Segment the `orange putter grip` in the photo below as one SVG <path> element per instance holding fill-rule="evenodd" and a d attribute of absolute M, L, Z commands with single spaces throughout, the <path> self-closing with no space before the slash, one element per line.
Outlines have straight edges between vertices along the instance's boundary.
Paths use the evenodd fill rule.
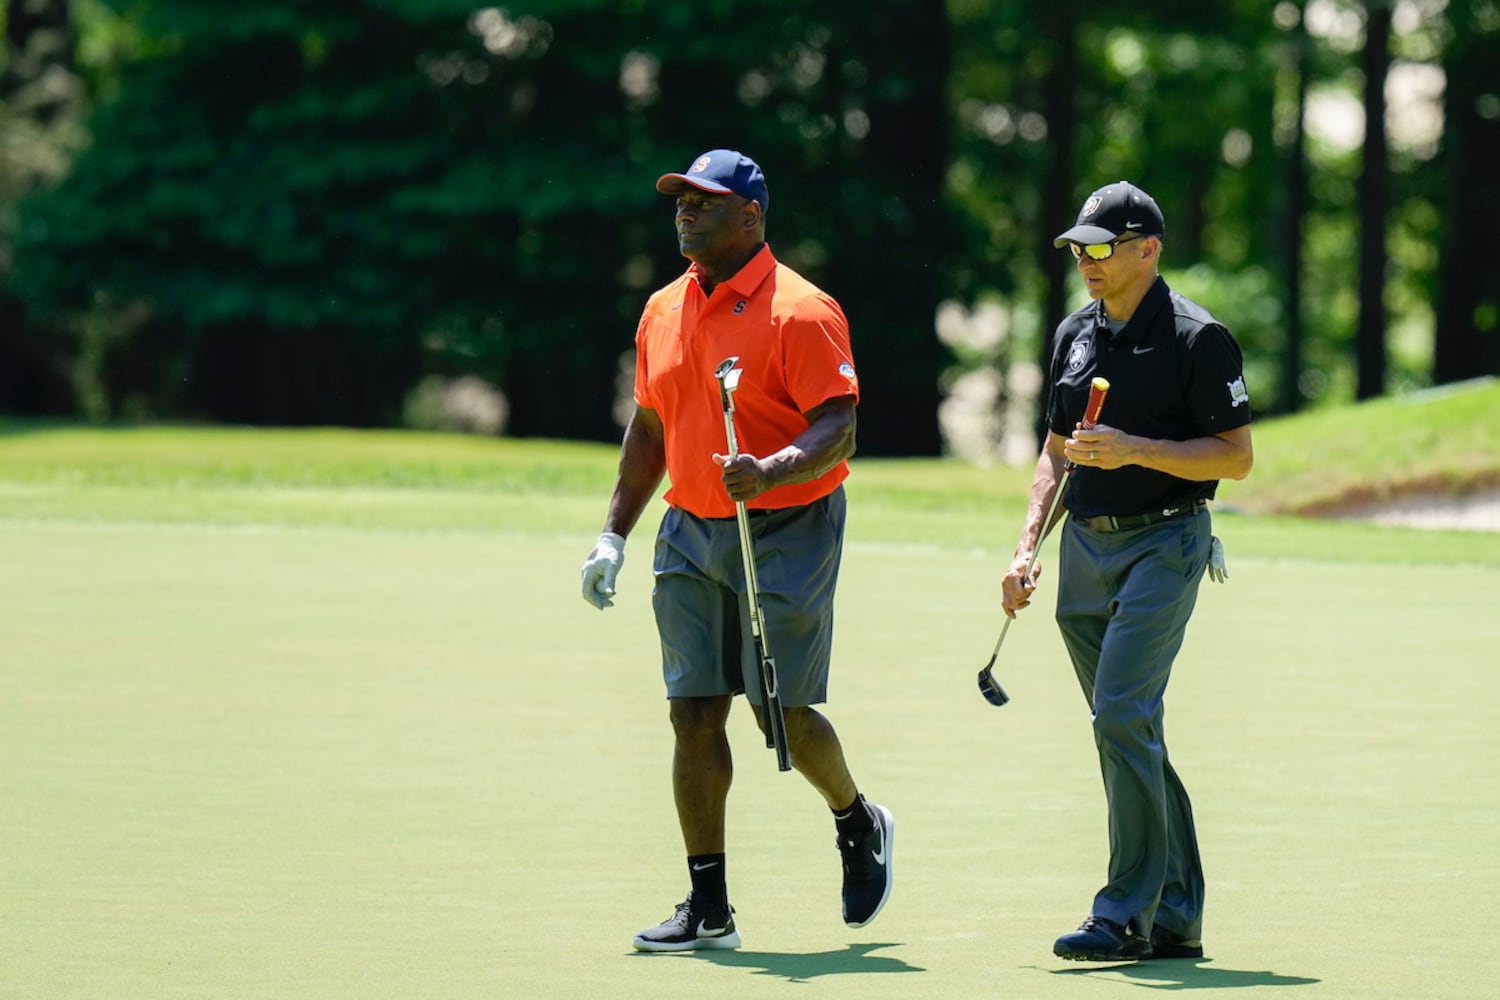
<path fill-rule="evenodd" d="M 1092 379 L 1089 399 L 1083 421 L 1084 428 L 1091 428 L 1097 422 L 1106 395 L 1110 387 L 1108 380 L 1102 377 L 1096 377 Z"/>

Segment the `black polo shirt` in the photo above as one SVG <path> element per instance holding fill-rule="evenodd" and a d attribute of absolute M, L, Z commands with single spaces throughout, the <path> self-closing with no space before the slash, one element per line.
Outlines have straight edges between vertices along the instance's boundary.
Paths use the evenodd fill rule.
<path fill-rule="evenodd" d="M 1067 438 L 1084 415 L 1092 378 L 1103 375 L 1111 384 L 1098 421 L 1132 435 L 1178 441 L 1213 435 L 1249 424 L 1251 417 L 1241 352 L 1229 331 L 1201 306 L 1173 291 L 1158 277 L 1127 324 L 1112 335 L 1101 300 L 1093 301 L 1066 318 L 1058 327 L 1051 365 L 1048 422 L 1052 431 Z M 1195 482 L 1129 464 L 1114 471 L 1078 466 L 1072 475 L 1063 505 L 1076 516 L 1127 516 L 1213 498 L 1218 481 Z"/>

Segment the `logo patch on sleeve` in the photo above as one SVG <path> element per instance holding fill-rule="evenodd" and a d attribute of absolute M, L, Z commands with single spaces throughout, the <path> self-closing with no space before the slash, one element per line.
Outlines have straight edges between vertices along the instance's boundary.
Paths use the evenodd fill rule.
<path fill-rule="evenodd" d="M 851 379 L 855 379 L 855 370 L 853 364 L 847 361 L 840 364 L 837 371 L 846 378 Z"/>
<path fill-rule="evenodd" d="M 1076 372 L 1083 368 L 1088 356 L 1089 342 L 1087 338 L 1082 338 L 1072 343 L 1066 362 L 1068 372 Z"/>
<path fill-rule="evenodd" d="M 1232 407 L 1237 407 L 1242 404 L 1248 404 L 1250 398 L 1242 376 L 1227 384 Z"/>

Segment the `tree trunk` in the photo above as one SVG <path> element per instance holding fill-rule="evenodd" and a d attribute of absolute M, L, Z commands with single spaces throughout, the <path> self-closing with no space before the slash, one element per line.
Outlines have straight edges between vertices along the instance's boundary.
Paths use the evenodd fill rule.
<path fill-rule="evenodd" d="M 831 53 L 834 66 L 852 58 L 868 64 L 884 83 L 847 88 L 868 116 L 869 131 L 862 141 L 846 140 L 833 147 L 824 183 L 864 188 L 868 202 L 864 215 L 844 222 L 848 241 L 841 256 L 828 262 L 826 290 L 837 298 L 848 315 L 861 392 L 858 447 L 861 455 L 939 455 L 943 447 L 938 417 L 941 374 L 952 358 L 935 333 L 935 308 L 947 290 L 947 275 L 939 263 L 951 252 L 952 236 L 943 190 L 951 152 L 947 85 L 952 62 L 949 26 L 942 0 L 921 0 L 904 5 L 876 5 Z M 791 226 L 774 230 L 785 244 L 814 234 L 798 232 L 794 219 Z M 842 101 L 838 74 L 831 74 L 835 89 L 827 104 L 835 110 Z M 892 37 L 904 41 L 900 48 L 886 52 Z M 772 220 L 777 219 L 773 195 Z"/>
<path fill-rule="evenodd" d="M 1281 381 L 1276 407 L 1283 412 L 1294 412 L 1300 408 L 1302 400 L 1301 371 L 1303 360 L 1302 287 L 1303 248 L 1302 243 L 1303 225 L 1308 199 L 1308 176 L 1305 146 L 1305 116 L 1308 88 L 1307 50 L 1308 40 L 1304 17 L 1299 17 L 1290 46 L 1292 70 L 1296 78 L 1296 113 L 1294 131 L 1286 165 L 1284 220 L 1283 231 L 1286 235 L 1284 308 L 1286 325 L 1286 341 L 1282 356 Z"/>
<path fill-rule="evenodd" d="M 1391 8 L 1378 0 L 1368 12 L 1363 64 L 1366 126 L 1358 198 L 1360 227 L 1358 289 L 1359 309 L 1356 336 L 1357 364 L 1357 399 L 1366 400 L 1384 394 L 1387 363 L 1384 297 L 1386 219 L 1389 188 L 1385 128 L 1385 87 L 1390 61 Z"/>
<path fill-rule="evenodd" d="M 1077 207 L 1073 194 L 1074 176 L 1073 168 L 1077 118 L 1074 90 L 1078 66 L 1078 48 L 1075 17 L 1067 5 L 1059 5 L 1053 9 L 1051 38 L 1055 40 L 1054 58 L 1043 82 L 1045 116 L 1048 124 L 1051 154 L 1051 166 L 1043 183 L 1041 213 L 1044 239 L 1038 242 L 1039 267 L 1047 282 L 1039 363 L 1043 374 L 1043 391 L 1038 398 L 1035 430 L 1039 447 L 1047 435 L 1046 407 L 1050 386 L 1049 373 L 1056 328 L 1069 311 L 1067 305 L 1067 281 L 1072 257 L 1053 249 L 1050 236 L 1056 230 L 1048 228 L 1075 218 Z"/>
<path fill-rule="evenodd" d="M 6 0 L 4 16 L 4 53 L 0 57 L 0 100 L 9 116 L 26 117 L 43 126 L 54 122 L 79 92 L 71 75 L 75 59 L 76 40 L 68 0 Z M 0 411 L 31 414 L 64 414 L 72 411 L 74 404 L 70 359 L 59 345 L 61 338 L 44 336 L 28 325 L 23 306 L 8 289 L 0 293 Z M 31 190 L 40 178 L 35 169 L 22 165 L 27 158 L 0 157 L 0 200 L 9 214 L 13 201 Z M 0 279 L 7 279 L 12 247 L 6 246 L 0 254 Z M 0 239 L 9 240 L 13 234 L 8 225 Z"/>
<path fill-rule="evenodd" d="M 1447 197 L 1439 258 L 1433 382 L 1441 384 L 1500 372 L 1500 286 L 1484 277 L 1493 267 L 1492 228 L 1500 217 L 1500 166 L 1490 152 L 1500 147 L 1500 120 L 1479 115 L 1479 95 L 1500 90 L 1500 68 L 1477 28 L 1471 2 L 1457 2 L 1448 6 L 1453 22 L 1452 38 L 1444 60 L 1445 77 L 1443 159 Z"/>

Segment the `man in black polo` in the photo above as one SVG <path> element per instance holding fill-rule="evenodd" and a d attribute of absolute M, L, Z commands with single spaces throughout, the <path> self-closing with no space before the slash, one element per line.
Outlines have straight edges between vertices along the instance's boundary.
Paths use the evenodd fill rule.
<path fill-rule="evenodd" d="M 1148 194 L 1123 181 L 1098 189 L 1085 202 L 1074 226 L 1056 238 L 1055 246 L 1070 248 L 1092 301 L 1059 324 L 1050 370 L 1049 435 L 1038 461 L 1026 521 L 1010 568 L 1003 580 L 1003 608 L 1009 617 L 1028 605 L 1038 574 L 1025 578 L 1026 566 L 1045 533 L 1043 522 L 1067 462 L 1075 466 L 1062 504 L 1070 516 L 1062 529 L 1056 619 L 1090 708 L 1107 801 L 1110 854 L 1108 877 L 1081 928 L 1058 939 L 1053 951 L 1065 959 L 1102 961 L 1200 956 L 1204 886 L 1189 798 L 1169 760 L 1163 736 L 1163 695 L 1214 544 L 1207 505 L 1221 478 L 1243 479 L 1253 465 L 1249 407 L 1240 349 L 1225 327 L 1199 305 L 1170 290 L 1156 270 L 1166 228 L 1159 208 Z M 1096 426 L 1081 426 L 1092 380 L 1104 376 L 1111 384 Z"/>

